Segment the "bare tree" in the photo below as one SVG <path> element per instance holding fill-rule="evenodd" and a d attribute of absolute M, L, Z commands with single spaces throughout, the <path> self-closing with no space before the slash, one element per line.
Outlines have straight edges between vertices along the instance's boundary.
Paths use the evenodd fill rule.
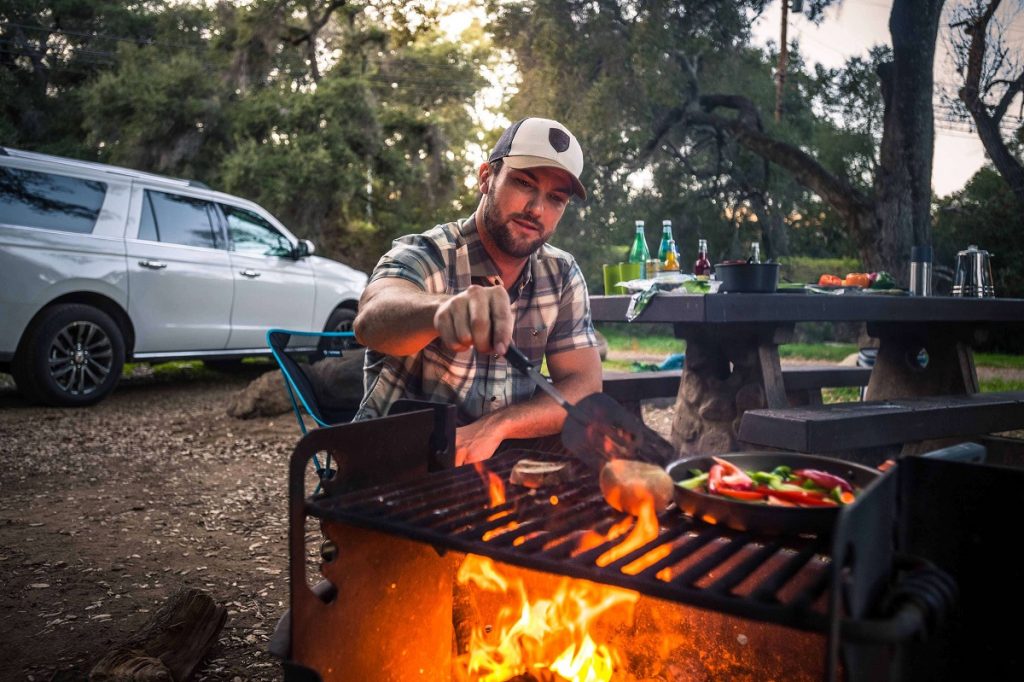
<path fill-rule="evenodd" d="M 803 148 L 774 138 L 764 131 L 758 110 L 751 100 L 739 95 L 697 94 L 695 60 L 679 54 L 680 63 L 692 73 L 693 88 L 685 103 L 664 115 L 644 151 L 648 154 L 661 147 L 667 135 L 684 127 L 709 127 L 729 133 L 737 143 L 782 168 L 835 209 L 849 229 L 867 268 L 888 270 L 901 280 L 906 280 L 910 248 L 915 244 L 931 244 L 931 183 L 934 130 L 933 107 L 933 65 L 939 20 L 944 0 L 894 0 L 889 22 L 893 46 L 893 58 L 878 67 L 884 105 L 884 123 L 879 160 L 871 193 L 862 192 L 845 179 L 830 172 Z M 719 113 L 732 110 L 734 115 Z"/>
<path fill-rule="evenodd" d="M 1024 66 L 1019 49 L 1011 49 L 1005 38 L 1005 26 L 995 17 L 1002 0 L 974 0 L 970 4 L 958 7 L 954 12 L 950 38 L 954 63 L 964 82 L 958 92 L 959 100 L 973 121 L 985 149 L 999 173 L 1007 182 L 1020 204 L 1024 207 L 1024 166 L 1008 148 L 1002 134 L 1003 120 L 1015 98 L 1024 91 Z"/>

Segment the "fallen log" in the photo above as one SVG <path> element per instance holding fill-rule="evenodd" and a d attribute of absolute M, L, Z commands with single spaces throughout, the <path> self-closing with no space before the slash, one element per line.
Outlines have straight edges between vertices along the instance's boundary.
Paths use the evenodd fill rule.
<path fill-rule="evenodd" d="M 179 590 L 169 597 L 142 627 L 125 641 L 103 656 L 90 672 L 90 682 L 183 682 L 191 678 L 216 640 L 226 621 L 227 611 L 203 591 L 189 588 Z"/>

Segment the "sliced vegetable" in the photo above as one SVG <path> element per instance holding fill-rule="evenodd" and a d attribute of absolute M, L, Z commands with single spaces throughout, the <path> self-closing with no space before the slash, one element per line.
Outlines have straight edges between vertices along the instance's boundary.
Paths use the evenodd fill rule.
<path fill-rule="evenodd" d="M 848 273 L 846 277 L 842 282 L 843 286 L 851 287 L 866 288 L 870 286 L 871 282 L 867 273 Z"/>
<path fill-rule="evenodd" d="M 762 490 L 735 490 L 727 488 L 721 488 L 718 492 L 721 496 L 747 501 L 757 501 L 765 499 L 768 493 Z"/>
<path fill-rule="evenodd" d="M 809 469 L 799 469 L 793 472 L 793 473 L 809 480 L 815 484 L 827 490 L 838 486 L 843 491 L 852 492 L 853 488 L 851 484 L 842 477 L 821 470 Z"/>
<path fill-rule="evenodd" d="M 837 502 L 828 498 L 821 494 L 813 491 L 799 490 L 773 490 L 772 495 L 786 501 L 792 502 L 799 505 L 810 506 L 836 506 Z"/>
<path fill-rule="evenodd" d="M 871 288 L 876 289 L 891 289 L 896 287 L 896 281 L 890 273 L 883 271 L 879 271 L 871 284 Z"/>
<path fill-rule="evenodd" d="M 753 485 L 753 480 L 743 471 L 740 468 L 728 461 L 718 457 L 711 458 L 719 465 L 723 467 L 724 471 L 722 479 L 722 483 L 728 487 L 734 489 L 750 489 Z"/>
<path fill-rule="evenodd" d="M 714 464 L 710 469 L 709 474 L 708 487 L 708 491 L 713 494 L 717 494 L 722 486 L 722 482 L 724 469 L 721 464 Z"/>
<path fill-rule="evenodd" d="M 705 472 L 679 482 L 675 484 L 689 490 L 695 490 L 705 485 L 708 481 L 709 477 L 709 473 Z"/>
<path fill-rule="evenodd" d="M 735 500 L 779 506 L 816 507 L 831 507 L 853 503 L 856 496 L 853 486 L 845 478 L 829 472 L 813 469 L 801 469 L 793 470 L 788 466 L 779 466 L 771 471 L 744 471 L 727 459 L 712 457 L 714 462 L 707 473 L 695 468 L 688 470 L 689 477 L 676 483 L 680 487 L 692 491 L 720 496 Z"/>

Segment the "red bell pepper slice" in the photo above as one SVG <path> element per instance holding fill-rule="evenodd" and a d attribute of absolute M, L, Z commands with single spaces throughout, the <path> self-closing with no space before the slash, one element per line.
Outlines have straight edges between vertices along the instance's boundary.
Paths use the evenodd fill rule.
<path fill-rule="evenodd" d="M 734 489 L 748 490 L 754 487 L 753 481 L 747 474 L 734 464 L 718 457 L 711 457 L 715 462 L 724 468 L 722 483 L 727 486 Z"/>
<path fill-rule="evenodd" d="M 713 464 L 709 471 L 708 486 L 708 491 L 713 494 L 718 493 L 722 485 L 724 469 L 720 464 Z"/>
<path fill-rule="evenodd" d="M 792 473 L 808 479 L 825 489 L 830 490 L 838 486 L 844 492 L 853 492 L 853 488 L 851 484 L 842 477 L 824 471 L 812 469 L 798 469 Z"/>
<path fill-rule="evenodd" d="M 785 501 L 808 506 L 818 506 L 833 507 L 838 505 L 835 501 L 825 497 L 819 493 L 812 491 L 777 490 L 773 489 L 771 495 Z"/>
<path fill-rule="evenodd" d="M 717 494 L 729 498 L 747 501 L 759 501 L 764 499 L 767 495 L 766 491 L 754 490 L 737 490 L 724 487 L 718 489 Z"/>

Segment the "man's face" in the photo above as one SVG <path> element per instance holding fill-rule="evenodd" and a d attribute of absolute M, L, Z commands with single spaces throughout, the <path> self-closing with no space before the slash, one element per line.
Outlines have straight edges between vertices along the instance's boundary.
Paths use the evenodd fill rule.
<path fill-rule="evenodd" d="M 486 197 L 484 201 L 483 228 L 494 243 L 500 250 L 512 257 L 525 258 L 540 248 L 554 233 L 573 192 L 569 173 L 556 168 L 544 167 L 525 169 L 516 169 L 503 165 L 496 175 L 488 171 Z"/>

